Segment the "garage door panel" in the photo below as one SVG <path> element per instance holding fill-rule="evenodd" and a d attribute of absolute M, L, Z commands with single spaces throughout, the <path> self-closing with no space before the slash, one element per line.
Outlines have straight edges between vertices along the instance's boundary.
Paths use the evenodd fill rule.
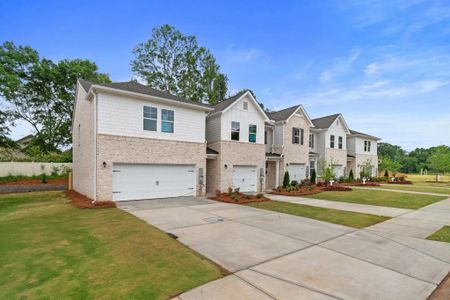
<path fill-rule="evenodd" d="M 292 181 L 294 180 L 298 182 L 300 182 L 306 178 L 306 168 L 304 164 L 300 164 L 290 163 L 288 167 L 288 171 L 290 176 L 290 180 Z"/>
<path fill-rule="evenodd" d="M 257 174 L 255 166 L 233 166 L 233 188 L 239 188 L 241 192 L 257 192 Z"/>
<path fill-rule="evenodd" d="M 113 174 L 113 200 L 122 200 L 145 199 L 195 195 L 195 167 L 192 165 L 161 165 L 115 164 Z"/>

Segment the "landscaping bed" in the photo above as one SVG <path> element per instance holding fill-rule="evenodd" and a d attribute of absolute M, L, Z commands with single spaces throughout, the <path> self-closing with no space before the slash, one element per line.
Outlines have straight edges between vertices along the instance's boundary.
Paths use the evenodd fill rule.
<path fill-rule="evenodd" d="M 335 185 L 331 185 L 323 187 L 323 191 L 352 191 L 353 189 L 347 186 Z"/>
<path fill-rule="evenodd" d="M 364 186 L 362 187 L 367 186 L 380 186 L 380 183 L 376 182 L 366 182 L 365 184 L 361 182 L 357 181 L 359 182 L 348 182 L 348 183 L 346 182 L 342 183 L 343 185 L 348 186 Z"/>
<path fill-rule="evenodd" d="M 310 184 L 306 185 L 292 186 L 285 188 L 280 187 L 273 191 L 269 194 L 279 195 L 292 196 L 304 196 L 317 194 L 326 191 L 351 191 L 353 190 L 349 187 L 337 184 L 332 185 L 325 185 L 320 183 L 318 184 Z"/>
<path fill-rule="evenodd" d="M 45 184 L 42 179 L 36 178 L 21 178 L 19 179 L 15 179 L 11 181 L 0 181 L 0 185 L 5 185 L 3 186 L 10 185 L 67 185 L 68 178 L 62 178 L 46 179 L 45 182 L 46 180 Z"/>
<path fill-rule="evenodd" d="M 87 208 L 114 208 L 116 207 L 116 203 L 112 201 L 99 201 L 93 202 L 93 200 L 79 193 L 72 190 L 70 191 L 66 191 L 65 194 L 70 200 L 70 202 L 73 206 L 84 209 Z"/>
<path fill-rule="evenodd" d="M 228 203 L 239 204 L 243 204 L 255 202 L 261 202 L 270 200 L 262 195 L 264 194 L 250 195 L 246 194 L 235 191 L 234 192 L 230 192 L 226 193 L 216 192 L 215 196 L 209 197 L 210 199 L 222 202 Z"/>
<path fill-rule="evenodd" d="M 390 184 L 413 184 L 413 182 L 408 180 L 403 180 L 401 181 L 388 181 L 385 183 Z"/>

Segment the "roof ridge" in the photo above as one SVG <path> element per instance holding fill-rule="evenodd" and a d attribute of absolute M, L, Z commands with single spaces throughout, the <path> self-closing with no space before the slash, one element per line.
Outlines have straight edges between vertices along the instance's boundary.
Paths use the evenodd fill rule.
<path fill-rule="evenodd" d="M 325 116 L 312 119 L 312 120 L 316 120 L 320 119 L 327 118 L 334 116 L 336 116 L 336 117 L 342 114 L 340 113 L 335 113 L 337 114 L 333 114 Z"/>

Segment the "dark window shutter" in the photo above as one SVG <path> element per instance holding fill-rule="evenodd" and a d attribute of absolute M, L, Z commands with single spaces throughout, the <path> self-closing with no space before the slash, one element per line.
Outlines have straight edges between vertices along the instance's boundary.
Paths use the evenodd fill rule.
<path fill-rule="evenodd" d="M 292 142 L 294 145 L 295 141 L 295 128 L 292 128 Z"/>
<path fill-rule="evenodd" d="M 301 138 L 300 144 L 301 143 L 302 146 L 304 143 L 304 129 L 301 129 L 301 133 L 300 131 L 301 135 L 300 139 Z"/>

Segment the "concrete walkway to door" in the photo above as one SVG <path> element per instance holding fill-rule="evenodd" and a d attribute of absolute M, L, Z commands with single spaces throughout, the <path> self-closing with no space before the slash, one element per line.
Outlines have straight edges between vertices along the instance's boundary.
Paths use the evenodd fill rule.
<path fill-rule="evenodd" d="M 139 204 L 119 203 L 120 207 L 160 229 L 178 237 L 179 241 L 231 271 L 233 274 L 194 289 L 178 296 L 181 299 L 426 299 L 450 270 L 450 244 L 430 241 L 373 230 L 360 230 L 315 220 L 238 205 L 214 202 L 192 197 L 183 204 L 182 200 L 167 199 L 167 206 L 160 206 L 166 200 L 160 200 L 153 206 L 154 200 L 147 200 Z"/>

